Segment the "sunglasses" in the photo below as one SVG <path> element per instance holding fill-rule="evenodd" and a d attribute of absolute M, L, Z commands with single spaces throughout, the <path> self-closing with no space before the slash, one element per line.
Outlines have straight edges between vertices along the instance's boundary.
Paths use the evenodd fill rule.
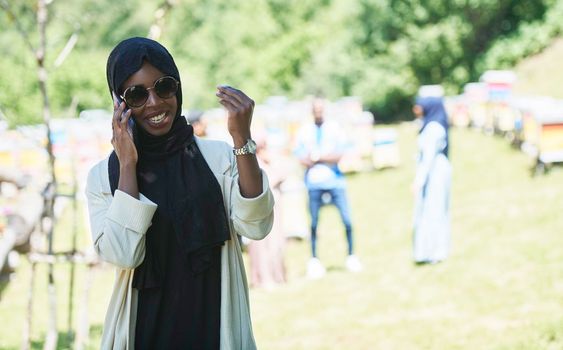
<path fill-rule="evenodd" d="M 170 76 L 165 76 L 160 78 L 155 82 L 153 87 L 146 88 L 140 85 L 132 86 L 126 89 L 121 97 L 125 102 L 129 108 L 137 108 L 143 106 L 147 102 L 149 95 L 149 90 L 154 89 L 156 94 L 161 98 L 166 99 L 173 97 L 177 93 L 180 82 Z"/>

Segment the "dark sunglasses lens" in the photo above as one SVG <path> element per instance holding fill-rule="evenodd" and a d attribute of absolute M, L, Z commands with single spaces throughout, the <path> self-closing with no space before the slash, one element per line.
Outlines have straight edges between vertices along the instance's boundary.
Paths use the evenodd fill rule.
<path fill-rule="evenodd" d="M 125 98 L 127 104 L 131 107 L 139 107 L 143 105 L 146 101 L 148 97 L 148 91 L 143 87 L 137 86 L 133 86 L 126 90 L 124 98 Z"/>
<path fill-rule="evenodd" d="M 178 82 L 171 77 L 163 77 L 156 82 L 155 87 L 155 91 L 159 97 L 164 98 L 171 98 L 177 93 L 178 89 Z"/>

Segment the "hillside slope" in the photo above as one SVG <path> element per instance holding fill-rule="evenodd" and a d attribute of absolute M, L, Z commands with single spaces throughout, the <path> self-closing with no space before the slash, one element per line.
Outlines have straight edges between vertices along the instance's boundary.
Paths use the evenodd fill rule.
<path fill-rule="evenodd" d="M 551 45 L 539 54 L 535 55 L 524 60 L 516 66 L 515 70 L 518 76 L 518 80 L 515 86 L 515 93 L 519 95 L 535 95 L 550 96 L 563 99 L 563 36 L 553 41 Z"/>

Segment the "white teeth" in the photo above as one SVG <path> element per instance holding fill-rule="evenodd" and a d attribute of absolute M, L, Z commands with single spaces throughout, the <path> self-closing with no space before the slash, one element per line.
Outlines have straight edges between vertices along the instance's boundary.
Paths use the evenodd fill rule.
<path fill-rule="evenodd" d="M 162 113 L 162 114 L 149 118 L 149 121 L 154 124 L 158 124 L 159 123 L 163 121 L 165 117 L 165 113 Z"/>

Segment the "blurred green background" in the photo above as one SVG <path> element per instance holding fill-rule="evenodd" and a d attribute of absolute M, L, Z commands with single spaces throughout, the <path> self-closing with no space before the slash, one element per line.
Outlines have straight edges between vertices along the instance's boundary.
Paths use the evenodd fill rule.
<path fill-rule="evenodd" d="M 465 83 L 477 80 L 486 69 L 510 68 L 524 58 L 542 51 L 562 32 L 563 2 L 558 0 L 308 0 L 248 0 L 236 2 L 220 0 L 117 1 L 98 0 L 94 1 L 51 1 L 48 7 L 46 65 L 50 72 L 49 91 L 54 117 L 75 116 L 83 109 L 106 108 L 111 104 L 105 81 L 105 64 L 109 51 L 121 40 L 130 36 L 147 36 L 152 25 L 160 24 L 159 40 L 170 49 L 182 72 L 186 109 L 204 109 L 214 106 L 214 86 L 225 83 L 239 87 L 259 102 L 272 95 L 285 95 L 294 99 L 309 94 L 322 94 L 331 99 L 351 95 L 360 96 L 368 110 L 374 113 L 377 120 L 388 121 L 410 118 L 409 102 L 420 84 L 442 84 L 449 95 L 459 93 Z M 34 57 L 16 29 L 16 21 L 34 46 L 39 40 L 35 20 L 36 2 L 31 0 L 1 1 L 12 9 L 0 11 L 0 110 L 11 125 L 40 122 L 40 95 L 38 90 Z M 54 63 L 73 32 L 77 37 L 76 45 L 63 63 L 56 67 Z"/>

